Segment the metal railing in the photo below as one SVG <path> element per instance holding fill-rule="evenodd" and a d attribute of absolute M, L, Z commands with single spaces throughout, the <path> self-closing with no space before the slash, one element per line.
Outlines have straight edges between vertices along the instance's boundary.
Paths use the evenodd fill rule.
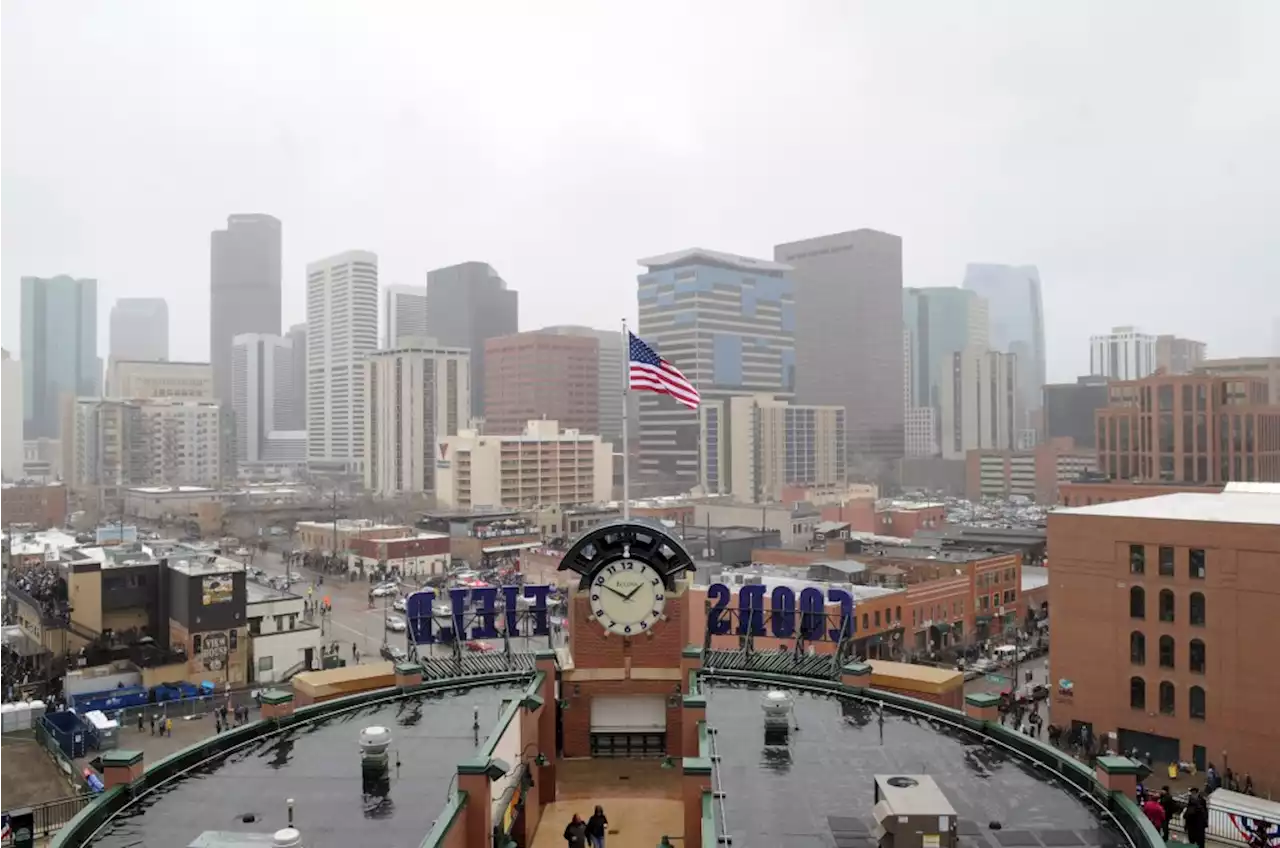
<path fill-rule="evenodd" d="M 39 838 L 51 835 L 66 824 L 97 797 L 92 794 L 82 794 L 31 805 L 22 809 L 29 810 L 33 815 L 33 836 Z M 7 836 L 1 844 L 10 845 L 13 837 Z"/>

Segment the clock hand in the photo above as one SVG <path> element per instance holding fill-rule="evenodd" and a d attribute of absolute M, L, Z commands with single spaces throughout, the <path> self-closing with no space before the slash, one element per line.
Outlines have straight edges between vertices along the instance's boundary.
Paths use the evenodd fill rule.
<path fill-rule="evenodd" d="M 629 593 L 623 596 L 625 600 L 630 600 L 644 585 L 643 583 L 638 586 Z"/>
<path fill-rule="evenodd" d="M 629 599 L 630 596 L 626 595 L 613 587 L 606 584 L 603 588 L 604 588 L 612 592 L 619 597 L 623 598 L 625 600 Z"/>

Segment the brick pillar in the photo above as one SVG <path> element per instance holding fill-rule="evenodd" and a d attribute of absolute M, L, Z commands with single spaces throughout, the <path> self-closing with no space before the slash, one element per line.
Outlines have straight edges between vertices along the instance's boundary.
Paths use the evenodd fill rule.
<path fill-rule="evenodd" d="M 699 739 L 701 728 L 705 726 L 706 708 L 706 698 L 701 695 L 684 695 L 682 706 L 682 721 L 679 745 L 679 750 L 672 752 L 672 756 L 689 757 L 701 757 Z"/>
<path fill-rule="evenodd" d="M 1095 776 L 1107 791 L 1121 793 L 1132 799 L 1136 798 L 1137 784 L 1150 773 L 1150 769 L 1141 763 L 1127 757 L 1119 756 L 1098 757 L 1095 767 Z"/>
<path fill-rule="evenodd" d="M 417 663 L 404 662 L 396 664 L 394 668 L 395 676 L 395 684 L 397 688 L 403 689 L 420 685 L 423 679 L 423 667 Z"/>
<path fill-rule="evenodd" d="M 680 682 L 682 687 L 681 691 L 687 694 L 693 693 L 694 689 L 690 682 L 691 672 L 701 669 L 703 664 L 703 655 L 701 647 L 694 645 L 689 645 L 682 650 L 680 665 Z"/>
<path fill-rule="evenodd" d="M 467 801 L 462 817 L 466 825 L 464 845 L 468 848 L 489 848 L 493 842 L 493 830 L 490 767 L 491 761 L 488 757 L 480 757 L 457 764 L 457 782 L 459 791 L 468 793 Z"/>
<path fill-rule="evenodd" d="M 1000 700 L 999 696 L 989 693 L 969 693 L 964 696 L 964 709 L 966 716 L 978 723 L 999 722 L 999 708 Z"/>
<path fill-rule="evenodd" d="M 557 671 L 556 652 L 551 649 L 539 649 L 536 654 L 536 669 L 543 674 L 542 686 L 538 694 L 543 702 L 538 718 L 538 730 L 539 750 L 546 758 L 547 764 L 543 766 L 532 765 L 533 775 L 538 787 L 538 801 L 543 804 L 554 802 L 556 798 L 556 766 L 558 758 L 556 725 L 559 708 L 556 689 Z"/>
<path fill-rule="evenodd" d="M 272 719 L 290 716 L 294 710 L 294 694 L 290 691 L 273 689 L 261 694 L 261 719 Z"/>
<path fill-rule="evenodd" d="M 869 688 L 871 684 L 872 667 L 866 662 L 854 662 L 844 666 L 841 671 L 841 681 L 844 686 L 859 690 Z"/>
<path fill-rule="evenodd" d="M 143 751 L 117 750 L 107 751 L 102 756 L 103 780 L 105 789 L 109 790 L 117 786 L 127 786 L 132 784 L 141 777 L 145 769 L 145 760 Z"/>
<path fill-rule="evenodd" d="M 712 777 L 712 760 L 698 757 L 684 757 L 683 762 L 682 795 L 684 814 L 683 848 L 715 848 L 715 846 L 703 846 L 701 829 L 703 809 L 703 793 L 711 791 Z M 678 834 L 667 834 L 674 837 Z"/>

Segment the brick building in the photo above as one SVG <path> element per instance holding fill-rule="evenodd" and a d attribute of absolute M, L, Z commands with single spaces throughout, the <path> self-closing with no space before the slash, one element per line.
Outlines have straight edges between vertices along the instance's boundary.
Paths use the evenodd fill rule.
<path fill-rule="evenodd" d="M 39 530 L 65 526 L 68 512 L 68 495 L 66 487 L 59 483 L 44 485 L 13 484 L 5 483 L 0 491 L 0 508 L 5 526 L 28 524 Z"/>
<path fill-rule="evenodd" d="M 356 540 L 395 539 L 414 535 L 416 531 L 405 525 L 383 525 L 371 520 L 359 519 L 339 519 L 335 521 L 305 521 L 296 523 L 296 546 L 303 551 L 330 551 L 335 549 L 340 552 L 348 551 Z"/>
<path fill-rule="evenodd" d="M 1121 480 L 1085 479 L 1059 485 L 1059 504 L 1066 506 L 1086 506 L 1182 492 L 1193 492 L 1210 493 L 1222 491 L 1222 484 L 1168 484 L 1153 482 L 1135 483 Z"/>
<path fill-rule="evenodd" d="M 1156 762 L 1192 761 L 1202 770 L 1210 763 L 1252 775 L 1259 796 L 1280 791 L 1280 724 L 1280 684 L 1273 673 L 1275 648 L 1280 643 L 1275 614 L 1280 607 L 1276 565 L 1280 560 L 1280 485 L 1231 484 L 1221 493 L 1183 492 L 1056 511 L 1047 520 L 1053 559 L 1050 590 L 1055 646 L 1050 658 L 1051 680 L 1071 680 L 1070 694 L 1057 693 L 1052 707 L 1054 723 L 1066 727 L 1089 726 L 1096 737 L 1115 731 L 1120 749 L 1150 752 Z"/>
<path fill-rule="evenodd" d="M 448 570 L 451 558 L 451 539 L 446 533 L 420 533 L 398 538 L 354 538 L 349 543 L 350 552 L 366 567 L 377 567 L 381 565 L 391 569 L 398 569 L 401 574 L 418 576 L 443 574 Z"/>
<path fill-rule="evenodd" d="M 1096 413 L 1099 470 L 1111 479 L 1193 483 L 1221 483 L 1229 481 L 1280 481 L 1280 405 L 1269 404 L 1267 382 L 1260 377 L 1203 375 L 1177 376 L 1157 374 L 1145 379 L 1113 382 L 1109 386 L 1109 405 Z"/>
<path fill-rule="evenodd" d="M 594 435 L 600 432 L 598 411 L 599 377 L 599 341 L 595 338 L 536 332 L 527 332 L 488 339 L 485 343 L 486 368 L 484 378 L 485 434 L 506 435 L 522 434 L 530 420 L 551 419 L 558 421 L 563 428 Z"/>

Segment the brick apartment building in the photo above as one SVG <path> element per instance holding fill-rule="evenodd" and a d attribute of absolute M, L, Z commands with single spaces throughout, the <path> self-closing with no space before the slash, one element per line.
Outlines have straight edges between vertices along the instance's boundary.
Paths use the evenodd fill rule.
<path fill-rule="evenodd" d="M 1280 724 L 1280 683 L 1274 674 L 1280 587 L 1275 577 L 1280 556 L 1280 486 L 1272 484 L 1229 484 L 1223 492 L 1182 492 L 1055 511 L 1047 519 L 1052 558 L 1050 600 L 1053 612 L 1054 648 L 1050 658 L 1051 680 L 1071 680 L 1070 694 L 1055 692 L 1052 708 L 1054 723 L 1066 727 L 1089 726 L 1096 738 L 1115 731 L 1120 749 L 1149 752 L 1157 763 L 1193 761 L 1201 771 L 1210 763 L 1252 776 L 1259 795 L 1266 797 L 1280 790 Z"/>
<path fill-rule="evenodd" d="M 33 524 L 33 529 L 41 530 L 65 526 L 68 512 L 68 489 L 60 483 L 45 485 L 11 484 L 6 483 L 0 491 L 0 511 L 3 515 L 3 522 L 6 527 L 21 524 Z"/>
<path fill-rule="evenodd" d="M 1096 413 L 1099 470 L 1111 479 L 1176 483 L 1222 483 L 1230 481 L 1280 482 L 1280 405 L 1269 404 L 1267 382 L 1260 377 L 1203 375 L 1175 376 L 1157 374 L 1141 380 L 1112 382 L 1109 386 L 1109 405 Z"/>
<path fill-rule="evenodd" d="M 536 332 L 526 332 L 489 339 L 485 342 L 486 371 L 484 379 L 485 435 L 517 435 L 523 433 L 529 420 L 554 419 L 565 429 L 575 429 L 584 434 L 599 435 L 599 341 L 595 338 Z"/>

